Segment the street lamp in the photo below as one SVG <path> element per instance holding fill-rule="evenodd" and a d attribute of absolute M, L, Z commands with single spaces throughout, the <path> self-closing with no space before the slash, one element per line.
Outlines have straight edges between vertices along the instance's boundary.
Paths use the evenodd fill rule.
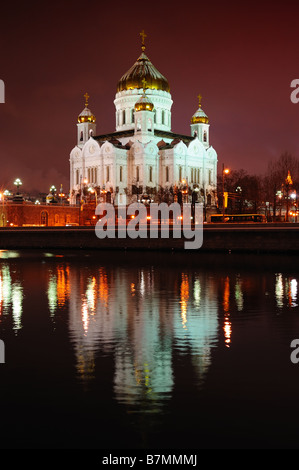
<path fill-rule="evenodd" d="M 291 193 L 290 197 L 292 198 L 294 207 L 295 207 L 295 212 L 294 210 L 293 214 L 295 218 L 295 222 L 297 222 L 297 195 L 296 190 L 292 193 Z"/>
<path fill-rule="evenodd" d="M 236 189 L 236 192 L 239 199 L 238 201 L 239 203 L 239 212 L 242 213 L 242 189 L 239 185 Z"/>
<path fill-rule="evenodd" d="M 223 163 L 222 172 L 222 178 L 223 200 L 223 221 L 224 223 L 225 213 L 225 199 L 224 184 L 224 180 L 225 176 L 229 174 L 230 171 L 227 167 L 226 169 Z"/>
<path fill-rule="evenodd" d="M 97 205 L 97 190 L 95 188 L 91 187 L 90 186 L 88 190 L 91 194 L 95 194 L 95 195 L 96 207 Z"/>
<path fill-rule="evenodd" d="M 17 195 L 19 195 L 19 188 L 22 184 L 21 180 L 18 178 L 17 178 L 14 183 L 15 186 L 16 184 L 17 188 Z"/>
<path fill-rule="evenodd" d="M 83 203 L 85 202 L 85 198 L 84 191 L 85 187 L 88 183 L 88 179 L 81 176 L 80 185 L 80 206 L 83 201 Z"/>
<path fill-rule="evenodd" d="M 61 184 L 59 196 L 60 198 L 60 204 L 64 203 L 63 202 L 63 198 L 65 197 L 65 195 L 63 191 L 63 185 Z"/>
<path fill-rule="evenodd" d="M 289 207 L 289 194 L 290 186 L 293 184 L 290 172 L 289 170 L 288 173 L 287 177 L 285 181 L 286 193 L 287 200 L 286 221 L 287 223 L 289 220 L 289 213 L 288 215 Z"/>
<path fill-rule="evenodd" d="M 184 195 L 185 202 L 188 202 L 189 187 L 188 184 L 188 178 L 181 180 L 181 183 L 183 186 L 182 192 Z"/>

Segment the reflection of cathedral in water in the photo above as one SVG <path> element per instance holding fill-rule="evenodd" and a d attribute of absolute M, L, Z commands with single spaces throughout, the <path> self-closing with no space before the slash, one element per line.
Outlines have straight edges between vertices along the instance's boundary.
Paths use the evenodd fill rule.
<path fill-rule="evenodd" d="M 189 379 L 181 376 L 178 380 L 177 359 L 183 356 L 189 361 L 197 377 L 196 386 L 200 386 L 205 380 L 211 365 L 213 348 L 221 346 L 232 347 L 234 343 L 234 329 L 246 311 L 280 313 L 284 308 L 298 308 L 298 278 L 281 272 L 254 274 L 245 271 L 215 274 L 211 271 L 203 269 L 198 270 L 161 267 L 99 267 L 94 262 L 78 264 L 55 258 L 46 263 L 26 264 L 11 252 L 0 252 L 0 328 L 18 334 L 24 326 L 24 317 L 30 318 L 31 312 L 24 312 L 24 301 L 34 283 L 34 288 L 44 292 L 47 297 L 49 313 L 54 328 L 61 312 L 68 313 L 68 322 L 71 342 L 74 349 L 78 377 L 82 383 L 87 384 L 94 378 L 102 375 L 100 357 L 114 358 L 113 390 L 116 401 L 129 405 L 139 405 L 148 411 L 155 411 L 172 396 L 177 382 Z"/>
<path fill-rule="evenodd" d="M 155 271 L 151 268 L 139 269 L 100 269 L 71 270 L 68 277 L 70 293 L 70 330 L 77 357 L 77 368 L 80 378 L 85 382 L 94 377 L 95 371 L 95 360 L 98 349 L 103 354 L 113 354 L 115 363 L 114 382 L 114 391 L 117 401 L 127 404 L 147 402 L 147 406 L 152 405 L 152 410 L 156 410 L 157 403 L 171 397 L 174 385 L 173 355 L 175 350 L 179 354 L 191 354 L 193 365 L 200 379 L 203 379 L 211 361 L 211 348 L 217 344 L 218 325 L 217 298 L 214 283 L 205 281 L 203 275 L 193 275 L 175 270 L 174 275 L 166 271 Z"/>
<path fill-rule="evenodd" d="M 139 405 L 140 410 L 146 406 L 147 411 L 158 411 L 163 402 L 171 397 L 175 386 L 174 354 L 189 355 L 193 368 L 197 376 L 197 387 L 203 383 L 212 361 L 212 348 L 217 346 L 221 337 L 226 347 L 230 347 L 233 337 L 232 312 L 242 312 L 248 295 L 256 297 L 257 287 L 256 281 L 245 275 L 208 276 L 203 270 L 199 272 L 146 268 L 95 268 L 71 269 L 63 263 L 50 273 L 48 294 L 50 312 L 69 302 L 69 329 L 76 356 L 78 377 L 85 384 L 101 372 L 96 371 L 96 354 L 114 356 L 114 393 L 118 402 L 128 405 Z M 275 299 L 277 308 L 297 305 L 297 280 L 277 274 L 269 290 L 275 289 Z M 267 282 L 265 277 L 261 288 L 264 294 Z"/>

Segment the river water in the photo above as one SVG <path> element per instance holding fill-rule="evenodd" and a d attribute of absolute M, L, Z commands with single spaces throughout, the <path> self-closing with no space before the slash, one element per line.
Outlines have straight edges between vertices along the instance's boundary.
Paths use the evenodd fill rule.
<path fill-rule="evenodd" d="M 188 449 L 247 448 L 299 448 L 299 365 L 291 361 L 291 341 L 299 337 L 298 257 L 257 255 L 218 255 L 183 253 L 155 253 L 23 252 L 1 251 L 0 256 L 0 339 L 5 343 L 5 364 L 0 364 L 1 389 L 0 394 L 1 409 L 0 448 Z"/>

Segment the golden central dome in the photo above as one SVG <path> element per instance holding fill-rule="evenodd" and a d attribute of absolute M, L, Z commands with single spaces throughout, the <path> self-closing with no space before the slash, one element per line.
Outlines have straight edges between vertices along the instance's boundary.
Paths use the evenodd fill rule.
<path fill-rule="evenodd" d="M 143 51 L 141 55 L 136 62 L 130 69 L 127 73 L 122 76 L 118 83 L 117 88 L 117 92 L 133 89 L 138 89 L 143 88 L 143 80 L 146 80 L 147 85 L 146 88 L 149 89 L 167 91 L 169 94 L 170 90 L 169 84 L 167 80 L 155 67 Z"/>

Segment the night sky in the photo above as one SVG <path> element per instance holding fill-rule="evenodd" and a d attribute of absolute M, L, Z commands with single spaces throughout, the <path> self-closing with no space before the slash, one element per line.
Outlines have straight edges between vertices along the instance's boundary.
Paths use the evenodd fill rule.
<path fill-rule="evenodd" d="M 6 104 L 0 104 L 0 153 L 1 159 L 0 188 L 12 189 L 15 178 L 22 178 L 24 190 L 47 192 L 52 184 L 69 191 L 69 153 L 76 144 L 76 124 L 78 115 L 84 108 L 84 92 L 90 94 L 89 107 L 97 117 L 97 134 L 115 132 L 115 112 L 114 101 L 118 79 L 134 64 L 141 52 L 141 40 L 139 34 L 143 28 L 148 36 L 146 40 L 146 53 L 155 66 L 169 80 L 173 102 L 172 115 L 172 132 L 190 135 L 190 119 L 198 108 L 198 93 L 203 96 L 202 107 L 210 119 L 210 142 L 217 151 L 220 165 L 224 164 L 234 169 L 243 168 L 254 175 L 264 173 L 270 160 L 287 151 L 299 158 L 299 106 L 290 101 L 292 79 L 299 78 L 299 3 L 294 1 L 206 2 L 147 2 L 57 1 L 1 3 L 0 44 L 1 77 L 6 87 Z"/>

